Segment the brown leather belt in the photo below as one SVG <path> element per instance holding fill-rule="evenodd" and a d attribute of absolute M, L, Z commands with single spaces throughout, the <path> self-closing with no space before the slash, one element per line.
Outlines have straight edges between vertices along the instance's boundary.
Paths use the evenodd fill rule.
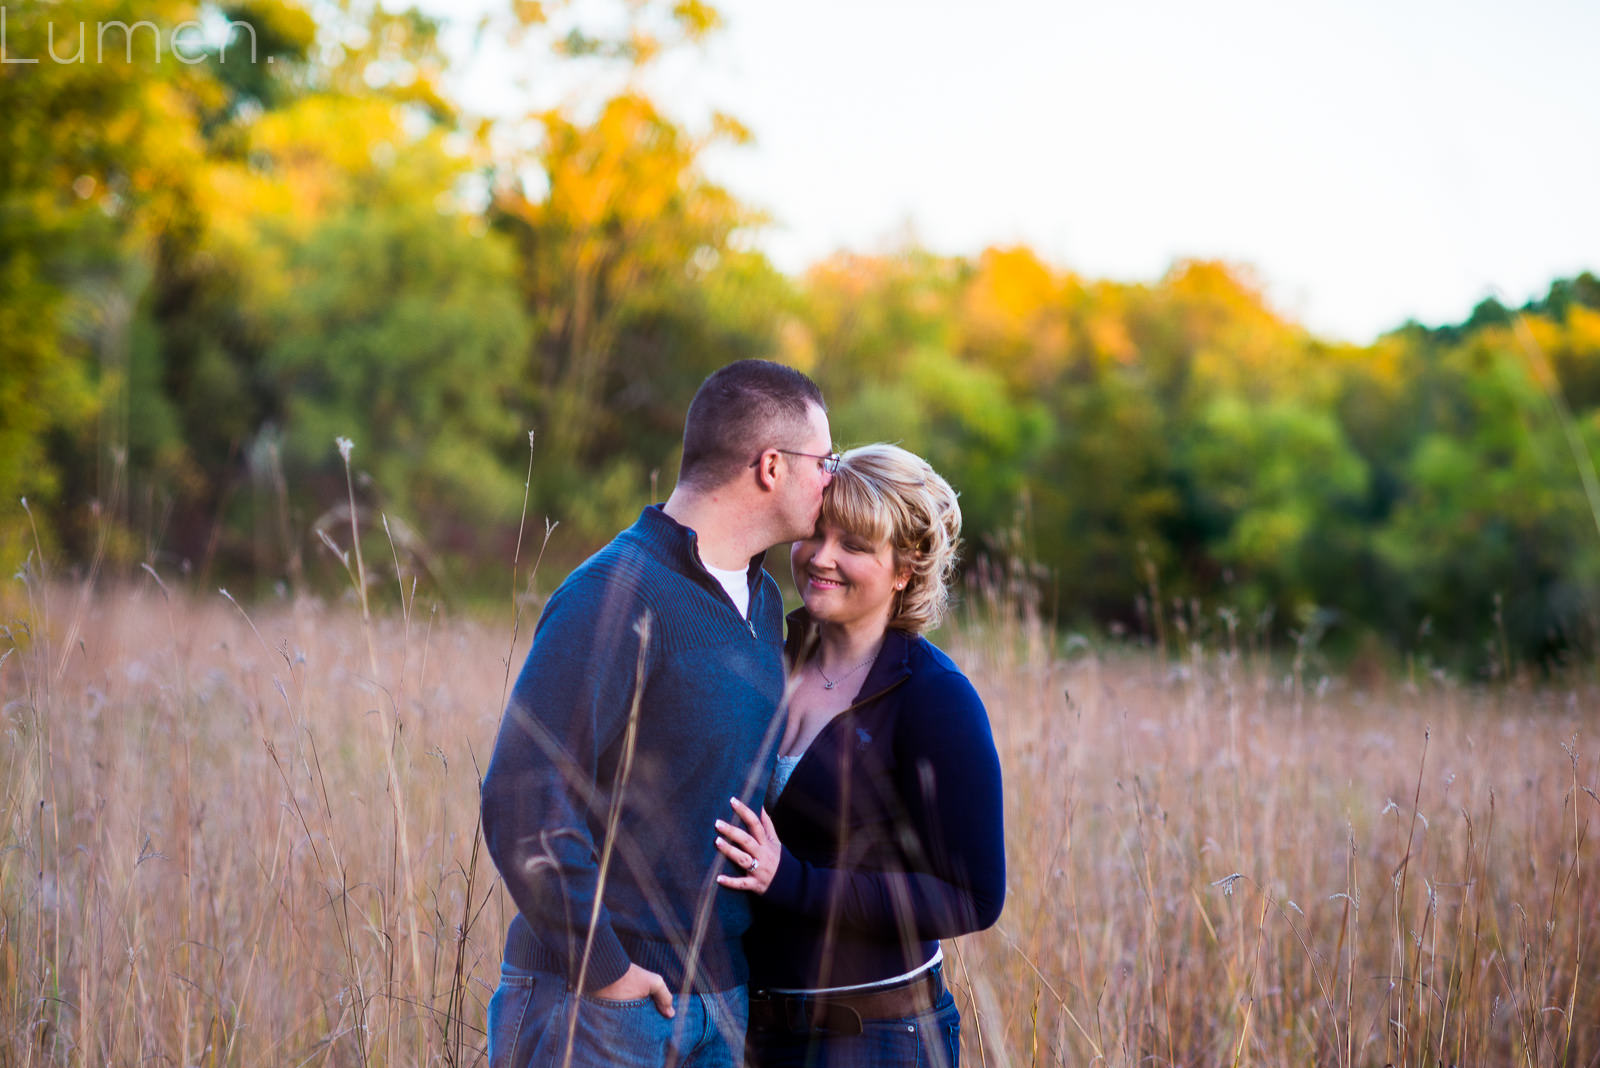
<path fill-rule="evenodd" d="M 944 997 L 946 990 L 940 966 L 936 965 L 927 972 L 899 986 L 852 993 L 776 993 L 752 991 L 750 997 L 749 1028 L 795 1033 L 818 1031 L 831 1034 L 850 1035 L 861 1034 L 863 1021 L 905 1018 L 928 1012 Z"/>

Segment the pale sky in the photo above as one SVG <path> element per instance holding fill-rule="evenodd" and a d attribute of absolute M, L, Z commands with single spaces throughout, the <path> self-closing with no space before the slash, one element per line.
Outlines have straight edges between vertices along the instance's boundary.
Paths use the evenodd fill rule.
<path fill-rule="evenodd" d="M 671 62 L 651 83 L 658 100 L 692 124 L 712 106 L 729 111 L 753 129 L 755 145 L 710 155 L 708 173 L 778 222 L 755 240 L 783 270 L 795 271 L 839 248 L 878 252 L 901 247 L 908 235 L 939 252 L 974 255 L 990 244 L 1028 244 L 1053 263 L 1088 277 L 1154 281 L 1179 257 L 1223 258 L 1251 266 L 1277 308 L 1324 335 L 1364 342 L 1411 316 L 1430 323 L 1458 321 L 1491 292 L 1512 304 L 1543 293 L 1552 279 L 1600 267 L 1600 4 L 1545 0 L 1516 4 L 1426 0 L 1315 2 L 1121 0 L 1117 3 L 899 0 L 721 0 L 726 27 L 705 51 Z M 478 53 L 458 89 L 470 108 L 491 113 L 524 108 L 552 84 L 491 45 Z M 528 90 L 513 90 L 513 70 L 528 73 Z"/>

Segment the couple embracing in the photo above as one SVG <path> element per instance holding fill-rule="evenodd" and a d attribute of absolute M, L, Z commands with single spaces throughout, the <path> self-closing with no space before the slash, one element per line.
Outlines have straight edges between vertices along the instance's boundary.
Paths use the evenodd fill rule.
<path fill-rule="evenodd" d="M 484 837 L 518 912 L 509 926 L 500 983 L 489 1005 L 489 1057 L 492 1068 L 926 1065 L 956 1067 L 960 1017 L 944 981 L 940 940 L 990 926 L 1000 914 L 1005 885 L 1000 769 L 985 709 L 961 670 L 920 634 L 938 624 L 960 537 L 957 495 L 925 461 L 891 444 L 834 453 L 823 397 L 809 377 L 776 363 L 745 359 L 716 371 L 700 386 L 686 418 L 680 475 L 671 495 L 574 571 L 549 598 L 503 720 L 482 789 Z M 761 567 L 766 550 L 786 541 L 803 606 L 784 619 L 779 589 Z"/>

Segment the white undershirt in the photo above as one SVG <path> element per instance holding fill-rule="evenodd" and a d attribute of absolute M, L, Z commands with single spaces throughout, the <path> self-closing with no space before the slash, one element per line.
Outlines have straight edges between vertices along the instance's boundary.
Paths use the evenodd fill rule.
<path fill-rule="evenodd" d="M 749 603 L 749 567 L 732 570 L 725 570 L 706 563 L 706 568 L 719 582 L 726 591 L 742 617 L 748 617 Z"/>
<path fill-rule="evenodd" d="M 910 971 L 898 976 L 868 983 L 844 986 L 811 989 L 807 990 L 772 988 L 769 992 L 779 994 L 800 994 L 807 995 L 832 994 L 871 990 L 876 987 L 895 986 L 905 983 L 942 962 L 942 943 L 930 959 Z"/>
<path fill-rule="evenodd" d="M 804 755 L 804 753 L 787 756 L 781 754 L 777 756 L 774 771 L 768 787 L 768 805 L 774 805 Z"/>

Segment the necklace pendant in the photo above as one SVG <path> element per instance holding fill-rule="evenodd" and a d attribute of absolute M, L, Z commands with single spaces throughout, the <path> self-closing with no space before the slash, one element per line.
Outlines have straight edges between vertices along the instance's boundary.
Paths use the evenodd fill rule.
<path fill-rule="evenodd" d="M 831 690 L 835 688 L 835 683 L 830 681 L 824 681 L 824 688 L 827 690 Z"/>

